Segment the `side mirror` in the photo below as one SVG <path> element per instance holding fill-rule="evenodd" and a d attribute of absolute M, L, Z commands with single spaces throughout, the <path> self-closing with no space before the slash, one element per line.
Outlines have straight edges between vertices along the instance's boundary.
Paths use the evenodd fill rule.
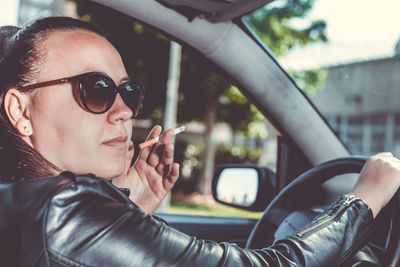
<path fill-rule="evenodd" d="M 220 203 L 247 210 L 256 211 L 263 211 L 275 195 L 275 174 L 267 168 L 261 167 L 255 165 L 235 164 L 230 164 L 226 165 L 220 165 L 215 168 L 212 184 L 212 193 L 215 200 Z"/>

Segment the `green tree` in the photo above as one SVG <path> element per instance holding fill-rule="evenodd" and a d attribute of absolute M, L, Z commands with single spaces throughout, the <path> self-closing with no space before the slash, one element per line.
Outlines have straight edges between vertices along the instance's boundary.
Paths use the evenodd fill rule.
<path fill-rule="evenodd" d="M 246 16 L 244 20 L 269 48 L 273 53 L 278 58 L 287 54 L 292 49 L 297 46 L 305 46 L 311 43 L 320 42 L 325 42 L 328 40 L 325 32 L 326 26 L 326 22 L 321 20 L 308 21 L 308 23 L 302 23 L 302 27 L 298 26 L 294 21 L 303 19 L 313 7 L 315 0 L 288 0 L 286 1 L 278 1 L 254 12 L 250 16 Z M 305 93 L 310 94 L 319 88 L 327 76 L 327 70 L 322 70 L 316 71 L 313 70 L 309 71 L 290 71 L 291 76 L 294 78 L 297 84 Z"/>
<path fill-rule="evenodd" d="M 288 0 L 286 1 L 277 1 L 277 4 L 273 3 L 261 9 L 257 10 L 250 15 L 245 17 L 244 19 L 262 40 L 277 57 L 287 54 L 294 46 L 304 46 L 308 44 L 320 41 L 327 42 L 327 38 L 325 34 L 326 23 L 321 20 L 309 21 L 308 25 L 303 25 L 303 27 L 296 26 L 293 22 L 294 20 L 304 18 L 312 8 L 315 0 Z"/>

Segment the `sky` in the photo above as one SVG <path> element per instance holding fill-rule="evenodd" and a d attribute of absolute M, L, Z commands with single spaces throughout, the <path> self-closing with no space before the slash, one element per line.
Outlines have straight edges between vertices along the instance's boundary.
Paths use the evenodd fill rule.
<path fill-rule="evenodd" d="M 327 25 L 326 32 L 329 40 L 329 44 L 314 44 L 304 48 L 295 49 L 285 57 L 279 59 L 280 63 L 287 69 L 311 69 L 317 67 L 357 61 L 362 60 L 392 56 L 394 52 L 394 47 L 400 36 L 400 0 L 316 0 L 314 7 L 305 20 L 301 20 L 294 22 L 299 24 L 306 23 L 311 20 L 322 19 L 326 21 Z"/>
<path fill-rule="evenodd" d="M 17 14 L 18 10 L 19 0 L 2 0 L 2 6 L 0 10 L 0 25 L 15 25 L 17 22 Z"/>
<path fill-rule="evenodd" d="M 314 6 L 307 19 L 292 22 L 299 25 L 317 19 L 324 19 L 327 23 L 327 27 L 326 31 L 330 41 L 328 45 L 311 45 L 307 48 L 295 49 L 287 56 L 278 60 L 288 69 L 305 68 L 313 68 L 319 65 L 331 65 L 336 63 L 353 61 L 371 58 L 379 58 L 392 55 L 394 46 L 400 36 L 400 0 L 315 0 Z M 17 13 L 19 0 L 2 0 L 2 6 L 0 13 L 0 25 L 13 24 L 17 24 Z"/>
<path fill-rule="evenodd" d="M 356 38 L 359 42 L 365 42 L 382 43 L 389 41 L 387 37 L 397 39 L 400 35 L 400 0 L 382 0 L 378 1 L 374 0 L 317 0 L 313 9 L 309 16 L 314 19 L 325 18 L 327 22 L 327 33 L 330 38 L 336 42 L 344 43 L 348 40 L 352 40 Z M 393 27 L 386 27 L 391 24 Z M 354 18 L 356 15 L 357 19 Z M 394 40 L 389 40 L 393 42 Z"/>

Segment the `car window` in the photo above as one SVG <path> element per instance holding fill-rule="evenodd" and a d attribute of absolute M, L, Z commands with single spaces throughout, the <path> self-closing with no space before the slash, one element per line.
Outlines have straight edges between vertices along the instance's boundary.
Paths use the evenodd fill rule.
<path fill-rule="evenodd" d="M 256 35 L 269 46 L 279 62 L 295 80 L 299 88 L 305 92 L 352 154 L 360 154 L 368 156 L 383 151 L 390 151 L 396 154 L 400 153 L 400 107 L 399 96 L 400 77 L 398 73 L 400 65 L 400 18 L 397 13 L 400 7 L 400 2 L 392 0 L 385 0 L 378 3 L 370 1 L 352 0 L 317 0 L 309 8 L 304 3 L 313 1 L 277 1 L 249 15 L 245 20 Z M 269 32 L 288 33 L 287 27 L 296 30 L 295 34 L 301 37 L 301 41 L 292 40 L 288 37 L 276 42 L 261 31 L 267 26 L 258 24 L 265 20 L 263 16 L 269 17 L 270 26 Z M 290 9 L 298 11 L 298 17 L 284 12 Z M 278 16 L 288 16 L 279 23 L 272 19 Z"/>
<path fill-rule="evenodd" d="M 178 119 L 177 124 L 186 126 L 186 131 L 176 137 L 176 159 L 181 162 L 181 176 L 172 193 L 171 206 L 163 211 L 169 213 L 230 217 L 257 218 L 261 216 L 261 212 L 252 212 L 216 203 L 211 194 L 211 180 L 215 167 L 222 164 L 254 164 L 268 168 L 274 172 L 276 168 L 277 148 L 277 136 L 275 131 L 264 117 L 228 78 L 222 74 L 209 62 L 190 48 L 182 47 L 182 77 L 179 89 Z M 229 183 L 219 186 L 227 186 L 232 187 L 236 175 L 231 175 Z M 190 119 L 188 112 L 200 112 L 195 119 Z M 208 90 L 205 96 L 198 92 Z M 203 73 L 202 68 L 207 69 L 207 73 Z M 188 68 L 187 63 L 193 67 Z M 195 81 L 199 81 L 197 86 Z"/>
<path fill-rule="evenodd" d="M 161 33 L 137 22 L 132 23 L 138 37 L 132 37 L 131 41 L 125 37 L 123 47 L 127 42 L 136 48 L 133 53 L 131 47 L 124 53 L 126 65 L 133 65 L 133 71 L 131 76 L 141 81 L 146 87 L 144 110 L 139 119 L 134 121 L 134 135 L 136 147 L 135 151 L 139 151 L 138 144 L 144 141 L 147 133 L 154 124 L 164 124 L 167 105 L 177 105 L 176 127 L 185 125 L 185 131 L 176 136 L 175 143 L 175 159 L 180 165 L 181 170 L 180 177 L 173 189 L 170 200 L 172 205 L 162 205 L 158 211 L 164 213 L 233 217 L 258 218 L 262 213 L 247 211 L 217 203 L 211 195 L 211 184 L 214 168 L 222 164 L 253 164 L 268 168 L 274 172 L 276 168 L 277 150 L 277 135 L 275 130 L 257 108 L 243 95 L 238 87 L 212 63 L 199 53 L 190 47 L 183 46 L 179 55 L 180 77 L 178 81 L 176 103 L 168 102 L 166 90 L 168 83 L 170 40 Z M 114 45 L 119 46 L 118 40 Z"/>

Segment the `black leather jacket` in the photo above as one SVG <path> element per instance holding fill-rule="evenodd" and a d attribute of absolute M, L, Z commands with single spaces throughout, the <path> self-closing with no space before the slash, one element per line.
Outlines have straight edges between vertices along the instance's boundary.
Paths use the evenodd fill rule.
<path fill-rule="evenodd" d="M 73 175 L 22 181 L 12 184 L 0 184 L 0 266 L 191 266 L 311 266 L 329 266 L 340 265 L 344 255 L 353 252 L 354 248 L 365 240 L 371 230 L 373 220 L 371 211 L 364 202 L 353 197 L 346 197 L 338 200 L 309 227 L 275 243 L 274 246 L 258 250 L 247 250 L 231 244 L 201 240 L 188 236 L 145 214 L 123 193 L 106 180 L 88 176 L 77 176 Z"/>

